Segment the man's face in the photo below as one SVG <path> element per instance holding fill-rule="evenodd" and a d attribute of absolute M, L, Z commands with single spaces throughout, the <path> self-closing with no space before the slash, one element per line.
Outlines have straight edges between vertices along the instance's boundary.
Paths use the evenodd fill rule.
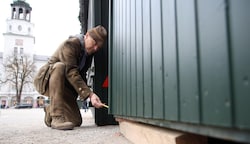
<path fill-rule="evenodd" d="M 99 48 L 95 40 L 87 33 L 86 34 L 84 38 L 85 40 L 85 46 L 86 52 L 90 55 L 94 53 L 99 50 Z"/>

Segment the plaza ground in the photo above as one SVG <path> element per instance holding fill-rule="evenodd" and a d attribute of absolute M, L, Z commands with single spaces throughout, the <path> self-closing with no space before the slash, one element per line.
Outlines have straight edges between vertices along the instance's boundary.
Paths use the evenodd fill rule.
<path fill-rule="evenodd" d="M 99 127 L 95 125 L 92 111 L 90 109 L 86 112 L 81 108 L 81 112 L 83 119 L 83 124 L 79 127 L 74 128 L 74 130 L 66 131 L 62 131 L 53 129 L 46 127 L 43 121 L 44 117 L 44 112 L 42 108 L 33 108 L 31 109 L 0 109 L 0 144 L 56 144 L 60 143 L 67 144 L 79 144 L 83 143 L 90 144 L 131 144 L 120 132 L 118 125 L 99 126 Z"/>

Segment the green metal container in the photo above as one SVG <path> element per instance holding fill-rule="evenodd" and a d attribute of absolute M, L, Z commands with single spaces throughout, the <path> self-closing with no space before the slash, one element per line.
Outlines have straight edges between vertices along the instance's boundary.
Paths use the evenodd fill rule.
<path fill-rule="evenodd" d="M 109 92 L 111 113 L 118 117 L 120 117 L 164 127 L 177 129 L 214 137 L 230 139 L 237 141 L 250 142 L 250 82 L 250 19 L 249 12 L 250 0 L 244 0 L 135 0 L 110 0 L 109 59 L 109 76 L 110 74 Z"/>

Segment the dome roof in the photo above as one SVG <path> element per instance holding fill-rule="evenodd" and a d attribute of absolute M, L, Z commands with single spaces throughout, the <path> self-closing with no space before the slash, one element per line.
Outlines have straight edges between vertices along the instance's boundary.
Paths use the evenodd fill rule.
<path fill-rule="evenodd" d="M 25 2 L 25 0 L 13 0 L 13 3 L 11 4 L 12 8 L 14 6 L 18 6 L 25 7 L 27 9 L 33 10 L 32 9 L 29 4 L 30 3 Z"/>

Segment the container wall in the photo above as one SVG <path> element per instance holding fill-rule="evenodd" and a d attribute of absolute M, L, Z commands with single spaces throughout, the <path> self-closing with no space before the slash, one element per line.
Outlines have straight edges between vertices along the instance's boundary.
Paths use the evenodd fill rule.
<path fill-rule="evenodd" d="M 110 89 L 109 93 L 110 97 L 111 113 L 118 116 L 138 119 L 143 119 L 147 122 L 154 120 L 169 121 L 227 128 L 239 128 L 245 130 L 250 130 L 250 116 L 248 112 L 250 108 L 250 62 L 250 21 L 249 12 L 250 0 L 130 0 L 110 0 L 110 30 L 109 61 Z"/>

